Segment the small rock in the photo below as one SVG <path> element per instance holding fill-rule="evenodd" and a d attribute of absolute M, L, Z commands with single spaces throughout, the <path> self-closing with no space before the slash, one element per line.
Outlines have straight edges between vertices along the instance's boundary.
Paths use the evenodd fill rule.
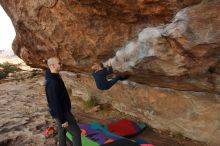
<path fill-rule="evenodd" d="M 37 82 L 39 83 L 38 84 L 42 86 L 45 86 L 46 82 L 45 80 L 41 80 Z"/>
<path fill-rule="evenodd" d="M 12 77 L 13 75 L 13 73 L 8 73 L 8 77 Z"/>
<path fill-rule="evenodd" d="M 90 112 L 97 112 L 101 110 L 101 109 L 100 105 L 98 105 L 90 109 Z"/>
<path fill-rule="evenodd" d="M 57 141 L 56 139 L 52 138 L 48 138 L 46 142 L 47 145 L 56 145 Z"/>

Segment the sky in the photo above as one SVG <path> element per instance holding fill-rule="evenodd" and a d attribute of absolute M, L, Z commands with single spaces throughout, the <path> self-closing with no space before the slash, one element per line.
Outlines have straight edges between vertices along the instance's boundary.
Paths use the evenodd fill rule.
<path fill-rule="evenodd" d="M 15 37 L 15 32 L 14 28 L 10 19 L 1 6 L 0 4 L 0 50 L 6 50 L 7 52 L 12 50 L 11 48 L 13 40 Z"/>

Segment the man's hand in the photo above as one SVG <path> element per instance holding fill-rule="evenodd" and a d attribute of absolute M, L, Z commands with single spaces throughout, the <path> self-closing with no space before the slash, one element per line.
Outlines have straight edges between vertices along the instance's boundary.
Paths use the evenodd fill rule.
<path fill-rule="evenodd" d="M 112 66 L 112 59 L 109 59 L 106 63 L 106 67 L 108 67 Z"/>
<path fill-rule="evenodd" d="M 61 125 L 63 128 L 67 128 L 68 126 L 68 122 L 67 121 Z"/>

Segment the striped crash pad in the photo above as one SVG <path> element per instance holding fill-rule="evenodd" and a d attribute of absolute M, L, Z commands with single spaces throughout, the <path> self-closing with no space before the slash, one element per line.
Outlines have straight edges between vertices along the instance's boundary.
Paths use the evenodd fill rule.
<path fill-rule="evenodd" d="M 141 146 L 139 144 L 135 142 L 128 139 L 118 139 L 120 140 L 113 141 L 113 142 L 101 145 L 102 146 Z"/>
<path fill-rule="evenodd" d="M 114 141 L 118 139 L 123 138 L 123 137 L 117 135 L 110 132 L 103 126 L 97 123 L 92 123 L 90 124 L 80 124 L 79 126 L 81 130 L 81 133 L 88 138 L 98 143 L 99 144 L 103 144 Z"/>
<path fill-rule="evenodd" d="M 82 146 L 101 146 L 99 144 L 82 135 L 81 136 Z M 73 141 L 72 136 L 68 131 L 66 134 L 66 135 L 68 139 L 68 140 L 72 142 Z"/>
<path fill-rule="evenodd" d="M 82 135 L 81 134 L 82 146 L 140 146 L 138 143 L 131 141 L 128 139 L 119 139 L 112 142 L 106 143 L 108 144 L 103 144 L 101 145 L 97 143 Z M 67 133 L 67 137 L 71 142 L 72 140 L 72 136 L 68 131 Z"/>
<path fill-rule="evenodd" d="M 79 124 L 79 126 L 81 130 L 81 134 L 82 146 L 142 146 L 135 142 L 130 140 L 126 138 L 110 132 L 102 125 L 97 123 L 91 123 L 89 124 Z M 71 133 L 67 132 L 66 134 L 67 138 L 69 141 L 73 141 Z M 143 146 L 145 146 L 144 144 Z"/>
<path fill-rule="evenodd" d="M 97 143 L 82 135 L 81 134 L 82 146 L 140 146 L 138 143 L 131 141 L 128 139 L 119 139 L 112 142 L 106 143 L 108 144 L 103 144 L 101 145 Z M 72 136 L 68 131 L 67 133 L 67 137 L 71 142 L 72 140 Z"/>
<path fill-rule="evenodd" d="M 109 143 L 119 139 L 123 139 L 124 137 L 119 136 L 110 132 L 105 128 L 101 125 L 97 123 L 92 123 L 90 124 L 79 124 L 79 126 L 81 130 L 81 134 L 82 146 L 99 146 L 103 144 Z M 73 140 L 72 137 L 71 133 L 67 132 L 66 137 L 71 141 Z"/>

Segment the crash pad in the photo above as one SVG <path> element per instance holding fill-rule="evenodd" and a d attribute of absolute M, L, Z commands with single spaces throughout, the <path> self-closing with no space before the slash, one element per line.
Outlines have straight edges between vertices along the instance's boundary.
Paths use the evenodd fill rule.
<path fill-rule="evenodd" d="M 81 136 L 82 146 L 99 146 L 101 145 L 97 143 L 82 135 Z M 68 139 L 68 140 L 72 142 L 73 140 L 71 133 L 67 132 L 66 135 Z"/>
<path fill-rule="evenodd" d="M 142 123 L 138 123 L 128 119 L 121 119 L 115 122 L 113 122 L 107 125 L 107 129 L 111 132 L 124 137 L 130 137 L 134 136 L 138 134 L 142 131 L 144 130 L 145 126 L 146 125 Z"/>
<path fill-rule="evenodd" d="M 128 139 L 119 139 L 115 141 L 110 143 L 101 145 L 102 146 L 139 146 L 139 144 L 135 142 Z"/>

